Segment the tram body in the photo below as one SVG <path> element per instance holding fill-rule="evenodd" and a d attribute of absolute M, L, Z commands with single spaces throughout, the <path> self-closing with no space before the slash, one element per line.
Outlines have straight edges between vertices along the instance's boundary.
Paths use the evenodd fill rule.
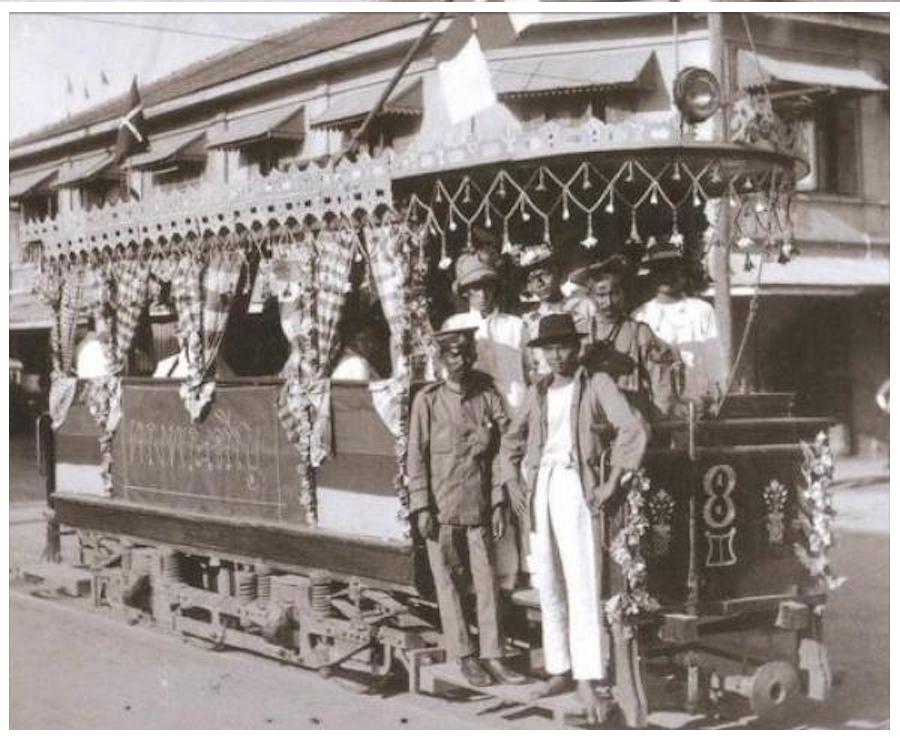
<path fill-rule="evenodd" d="M 55 491 L 50 500 L 59 524 L 78 529 L 87 561 L 93 568 L 95 600 L 183 633 L 330 673 L 338 667 L 382 676 L 402 663 L 412 690 L 421 688 L 423 668 L 444 660 L 427 560 L 420 542 L 409 538 L 393 482 L 397 472 L 394 439 L 378 416 L 366 383 L 334 382 L 332 389 L 333 454 L 316 471 L 318 525 L 310 527 L 299 501 L 297 455 L 281 428 L 276 411 L 280 381 L 274 378 L 219 383 L 211 413 L 192 425 L 172 380 L 126 379 L 123 383 L 122 418 L 114 440 L 111 496 L 104 491 L 96 426 L 85 403 L 76 402 L 54 437 Z M 652 491 L 670 499 L 653 516 L 642 546 L 647 564 L 649 591 L 661 607 L 637 619 L 638 664 L 659 654 L 685 656 L 688 709 L 699 709 L 711 683 L 746 695 L 757 714 L 774 715 L 782 708 L 772 695 L 806 693 L 824 699 L 830 679 L 818 625 L 826 591 L 794 554 L 801 535 L 797 524 L 802 438 L 811 438 L 824 420 L 791 417 L 789 406 L 767 407 L 765 397 L 734 396 L 735 413 L 718 419 L 657 424 L 645 464 Z M 752 675 L 721 677 L 701 659 L 705 641 L 723 633 L 750 631 L 788 633 L 795 639 L 786 658 L 765 661 Z M 540 648 L 539 614 L 533 589 L 513 594 L 510 623 L 517 643 L 534 652 Z M 774 484 L 786 489 L 776 515 L 764 492 Z M 813 643 L 817 665 L 800 657 L 802 642 Z M 631 723 L 642 724 L 640 706 Z"/>

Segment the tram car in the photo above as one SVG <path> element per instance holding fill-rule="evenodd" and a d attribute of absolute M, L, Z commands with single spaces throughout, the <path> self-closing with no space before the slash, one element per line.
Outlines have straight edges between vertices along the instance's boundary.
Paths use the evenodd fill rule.
<path fill-rule="evenodd" d="M 443 649 L 427 558 L 405 515 L 403 414 L 422 375 L 413 367 L 435 317 L 452 313 L 449 267 L 481 228 L 502 247 L 543 242 L 591 262 L 611 248 L 628 250 L 635 267 L 657 242 L 673 243 L 697 264 L 720 251 L 714 282 L 717 304 L 729 305 L 727 254 L 732 245 L 761 261 L 791 258 L 790 199 L 804 163 L 764 138 L 772 123 L 761 103 L 732 106 L 728 139 L 703 140 L 693 127 L 719 109 L 718 89 L 711 74 L 691 68 L 678 77 L 706 112 L 687 106 L 691 95 L 675 94 L 681 117 L 528 129 L 513 138 L 447 144 L 446 148 L 271 174 L 263 190 L 218 192 L 190 202 L 142 209 L 139 203 L 119 223 L 86 236 L 99 252 L 49 231 L 40 233 L 48 271 L 73 276 L 97 263 L 119 264 L 137 312 L 145 307 L 141 276 L 148 265 L 184 282 L 197 276 L 199 253 L 215 254 L 225 293 L 236 262 L 259 274 L 264 259 L 289 261 L 284 302 L 319 306 L 318 333 L 302 313 L 280 316 L 293 357 L 316 366 L 288 365 L 279 377 L 219 378 L 205 412 L 184 407 L 205 378 L 201 367 L 189 382 L 121 376 L 129 346 L 118 346 L 113 391 L 90 381 L 51 436 L 53 524 L 76 530 L 93 579 L 94 601 L 183 635 L 251 651 L 330 676 L 356 672 L 374 680 L 403 672 L 412 691 L 435 692 L 454 678 Z M 760 718 L 782 717 L 800 695 L 825 700 L 831 682 L 821 628 L 827 591 L 837 583 L 827 561 L 833 514 L 827 488 L 832 472 L 824 419 L 795 416 L 789 395 L 728 393 L 709 413 L 695 409 L 654 426 L 643 468 L 622 489 L 623 538 L 614 541 L 625 584 L 608 605 L 616 696 L 627 726 L 645 726 L 650 707 L 644 682 L 658 670 L 679 676 L 683 705 L 694 713 L 741 694 Z M 353 292 L 351 263 L 368 261 L 390 332 L 394 378 L 403 377 L 399 430 L 389 427 L 368 383 L 328 380 L 330 339 L 345 295 Z M 540 665 L 540 614 L 534 590 L 525 587 L 509 595 L 504 620 L 510 645 L 527 668 Z M 183 349 L 210 315 L 212 357 L 228 316 L 217 292 L 205 303 L 181 283 L 179 330 Z M 329 385 L 330 449 L 310 463 L 310 408 L 314 383 Z M 296 392 L 297 422 L 285 424 L 284 393 Z M 511 306 L 520 289 L 511 283 L 503 301 Z M 134 316 L 121 310 L 126 328 Z"/>
<path fill-rule="evenodd" d="M 94 604 L 112 607 L 131 619 L 146 618 L 179 634 L 253 652 L 330 675 L 355 671 L 371 679 L 402 671 L 412 691 L 434 691 L 447 673 L 427 561 L 420 542 L 408 536 L 395 490 L 395 446 L 364 382 L 334 382 L 332 389 L 333 454 L 317 470 L 318 525 L 311 527 L 298 501 L 296 452 L 286 437 L 276 413 L 279 380 L 219 382 L 213 409 L 197 424 L 187 418 L 174 380 L 128 379 L 122 385 L 122 421 L 113 441 L 112 492 L 104 482 L 96 428 L 85 401 L 77 399 L 52 439 L 54 490 L 50 500 L 57 523 L 78 532 L 84 564 L 92 571 Z M 646 563 L 645 593 L 655 602 L 617 631 L 615 669 L 619 702 L 629 725 L 645 725 L 649 708 L 643 676 L 662 662 L 682 674 L 684 708 L 698 712 L 730 693 L 746 696 L 753 714 L 768 718 L 782 716 L 801 694 L 824 700 L 831 682 L 821 628 L 827 572 L 814 570 L 816 528 L 826 513 L 820 493 L 827 484 L 830 459 L 823 437 L 812 441 L 825 419 L 792 416 L 789 395 L 732 395 L 716 419 L 695 418 L 658 424 L 632 506 L 639 543 L 632 553 Z M 526 665 L 539 663 L 540 615 L 534 590 L 514 591 L 508 605 L 510 646 Z M 747 634 L 777 635 L 781 652 L 751 653 L 734 639 Z"/>

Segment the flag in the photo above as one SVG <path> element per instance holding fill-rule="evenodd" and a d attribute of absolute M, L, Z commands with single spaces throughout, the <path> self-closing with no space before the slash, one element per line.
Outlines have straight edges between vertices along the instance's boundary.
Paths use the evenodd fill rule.
<path fill-rule="evenodd" d="M 100 69 L 100 79 L 101 83 L 105 86 L 109 86 L 109 80 L 104 70 Z"/>
<path fill-rule="evenodd" d="M 119 124 L 115 153 L 115 162 L 120 163 L 129 155 L 147 148 L 147 136 L 145 130 L 145 123 L 142 104 L 138 89 L 137 80 L 134 76 L 131 87 L 128 110 L 121 120 Z"/>
<path fill-rule="evenodd" d="M 456 124 L 473 117 L 496 103 L 497 99 L 491 83 L 490 71 L 480 44 L 476 28 L 476 21 L 473 15 L 464 13 L 457 16 L 435 44 L 433 53 L 438 64 L 437 69 L 441 93 L 451 124 Z"/>

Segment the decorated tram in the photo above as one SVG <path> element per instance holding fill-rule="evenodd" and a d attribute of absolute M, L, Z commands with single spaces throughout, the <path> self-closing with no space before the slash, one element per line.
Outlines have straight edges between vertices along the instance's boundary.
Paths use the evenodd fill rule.
<path fill-rule="evenodd" d="M 405 463 L 409 402 L 434 369 L 428 336 L 453 307 L 450 285 L 454 260 L 477 239 L 493 241 L 502 259 L 526 243 L 549 243 L 564 265 L 584 264 L 617 250 L 632 264 L 637 292 L 641 260 L 660 243 L 681 249 L 699 273 L 719 274 L 732 246 L 746 250 L 749 269 L 758 261 L 791 258 L 790 200 L 802 166 L 785 129 L 779 146 L 771 145 L 774 119 L 761 96 L 734 108 L 729 142 L 697 138 L 690 116 L 611 127 L 595 119 L 575 129 L 549 124 L 508 139 L 371 158 L 365 155 L 269 176 L 270 188 L 253 200 L 236 187 L 196 211 L 173 199 L 164 209 L 124 204 L 118 229 L 88 222 L 76 237 L 41 233 L 42 289 L 54 310 L 52 415 L 43 421 L 42 446 L 51 478 L 52 531 L 75 529 L 83 561 L 92 573 L 94 603 L 187 636 L 257 653 L 329 675 L 353 673 L 375 679 L 401 672 L 413 691 L 437 692 L 454 678 L 447 667 L 424 547 L 410 524 Z M 616 695 L 628 726 L 645 726 L 654 698 L 644 682 L 660 668 L 678 676 L 684 708 L 698 712 L 734 693 L 747 698 L 754 715 L 782 716 L 801 694 L 823 701 L 831 683 L 821 624 L 828 591 L 838 581 L 828 565 L 832 515 L 828 489 L 833 462 L 823 430 L 829 419 L 795 416 L 791 396 L 731 391 L 716 401 L 654 423 L 644 468 L 621 494 L 626 524 L 616 559 L 626 583 L 612 628 Z M 351 309 L 365 315 L 377 305 L 384 319 L 384 378 L 368 381 L 331 379 Z M 141 331 L 153 333 L 156 306 L 170 305 L 181 375 L 162 379 L 135 371 Z M 540 664 L 540 620 L 535 592 L 526 586 L 508 595 L 508 647 L 527 669 Z M 73 343 L 79 312 L 86 310 L 110 358 L 110 372 L 88 380 L 72 377 Z M 511 267 L 501 296 L 512 312 L 521 287 Z"/>

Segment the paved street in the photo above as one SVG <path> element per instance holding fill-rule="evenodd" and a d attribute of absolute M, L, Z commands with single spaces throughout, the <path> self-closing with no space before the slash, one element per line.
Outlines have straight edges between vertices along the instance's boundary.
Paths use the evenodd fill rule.
<path fill-rule="evenodd" d="M 534 716 L 510 722 L 483 712 L 478 704 L 454 703 L 400 693 L 385 697 L 355 695 L 306 671 L 286 667 L 249 654 L 209 652 L 183 643 L 171 635 L 125 624 L 100 611 L 91 610 L 86 600 L 35 598 L 17 586 L 12 592 L 10 606 L 11 659 L 10 720 L 14 728 L 294 728 L 313 727 L 430 728 L 549 727 L 553 724 Z M 840 522 L 840 541 L 832 556 L 836 571 L 850 578 L 829 602 L 826 619 L 826 636 L 834 669 L 840 681 L 832 700 L 795 716 L 795 727 L 881 727 L 889 718 L 889 603 L 888 486 L 884 471 L 873 464 L 853 462 L 840 476 L 835 488 Z M 13 486 L 35 501 L 13 502 L 10 512 L 10 567 L 39 558 L 44 543 L 41 495 L 29 495 L 27 485 Z M 686 719 L 654 712 L 652 721 L 674 727 Z M 70 556 L 73 542 L 70 538 L 64 542 Z"/>

